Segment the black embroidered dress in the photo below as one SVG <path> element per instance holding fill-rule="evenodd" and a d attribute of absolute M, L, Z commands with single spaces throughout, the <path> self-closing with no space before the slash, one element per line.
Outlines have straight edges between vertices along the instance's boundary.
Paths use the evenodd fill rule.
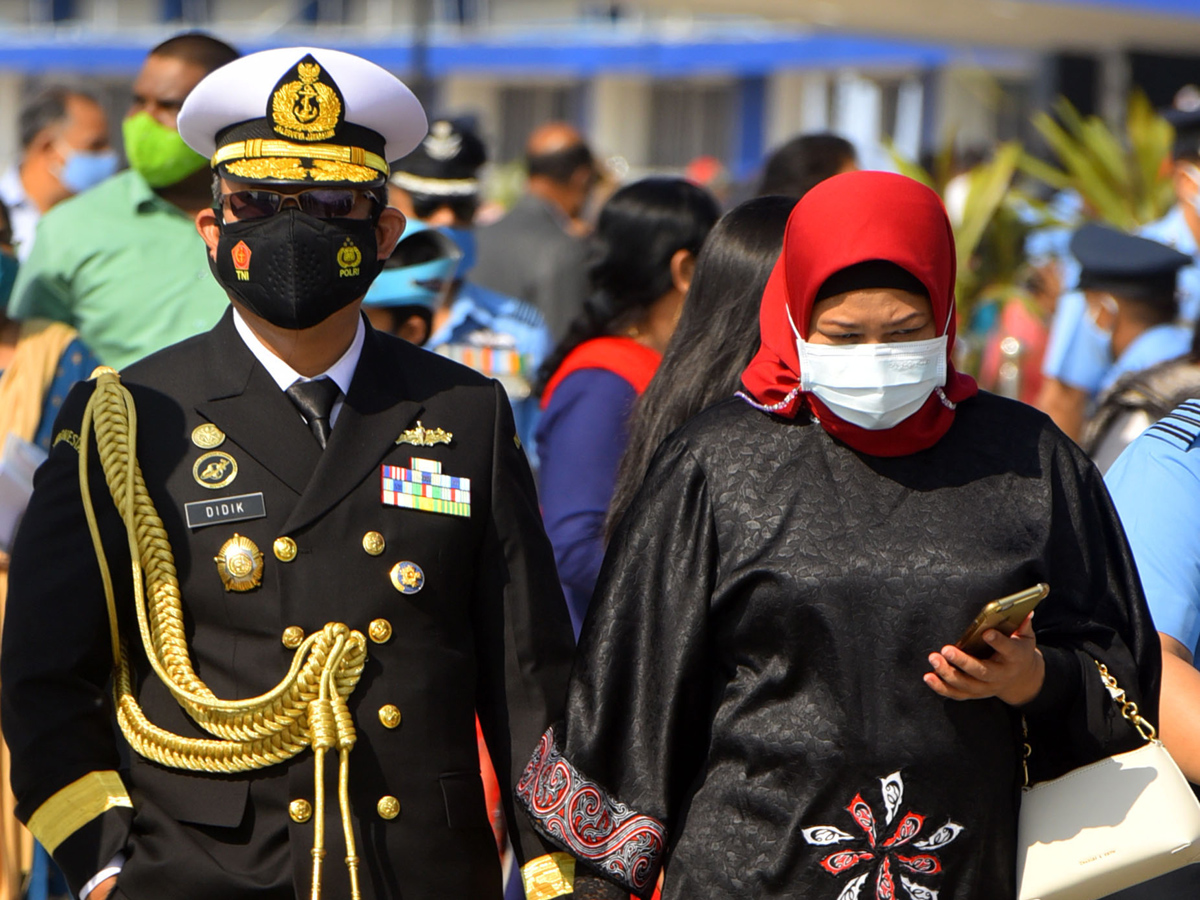
<path fill-rule="evenodd" d="M 961 404 L 949 432 L 929 450 L 890 459 L 859 454 L 806 419 L 782 420 L 732 399 L 699 416 L 665 443 L 610 548 L 581 641 L 564 725 L 547 731 L 517 790 L 541 831 L 591 867 L 645 897 L 665 864 L 664 900 L 789 897 L 807 900 L 1012 900 L 1021 767 L 1020 713 L 997 700 L 945 701 L 922 682 L 929 653 L 955 640 L 985 602 L 1045 580 L 1052 588 L 1033 620 L 1047 668 L 1044 691 L 1027 707 L 1035 780 L 1140 743 L 1109 701 L 1091 659 L 1101 658 L 1153 721 L 1157 718 L 1159 648 L 1123 534 L 1100 478 L 1085 456 L 1039 412 L 985 393 Z"/>

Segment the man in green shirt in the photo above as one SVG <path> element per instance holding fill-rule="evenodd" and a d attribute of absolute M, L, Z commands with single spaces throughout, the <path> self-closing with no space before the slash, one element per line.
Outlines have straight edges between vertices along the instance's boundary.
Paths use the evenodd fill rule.
<path fill-rule="evenodd" d="M 207 35 L 191 33 L 174 37 L 152 49 L 133 85 L 133 103 L 122 127 L 130 169 L 55 207 L 40 220 L 32 252 L 21 268 L 7 309 L 11 318 L 46 317 L 71 324 L 104 364 L 119 368 L 168 345 L 211 328 L 227 307 L 227 297 L 210 275 L 205 247 L 194 226 L 195 214 L 213 204 L 209 162 L 186 146 L 176 131 L 176 116 L 186 96 L 208 73 L 239 56 L 232 47 Z"/>

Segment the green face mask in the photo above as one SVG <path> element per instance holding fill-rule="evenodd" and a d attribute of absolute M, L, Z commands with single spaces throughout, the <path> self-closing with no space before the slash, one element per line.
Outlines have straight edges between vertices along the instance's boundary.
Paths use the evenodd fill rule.
<path fill-rule="evenodd" d="M 168 187 L 209 165 L 208 160 L 187 146 L 177 131 L 164 127 L 147 112 L 141 112 L 123 121 L 122 128 L 126 155 L 132 168 L 144 177 L 152 188 Z"/>

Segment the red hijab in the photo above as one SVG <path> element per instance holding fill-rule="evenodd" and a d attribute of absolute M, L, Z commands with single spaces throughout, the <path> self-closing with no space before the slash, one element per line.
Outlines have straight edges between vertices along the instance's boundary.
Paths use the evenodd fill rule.
<path fill-rule="evenodd" d="M 782 251 L 764 291 L 760 314 L 761 347 L 742 375 L 742 383 L 753 400 L 775 414 L 791 418 L 808 409 L 827 432 L 857 450 L 875 456 L 903 456 L 931 447 L 952 425 L 956 403 L 975 395 L 978 389 L 974 379 L 956 372 L 949 358 L 946 387 L 934 392 L 917 412 L 890 429 L 867 430 L 835 416 L 816 396 L 799 390 L 799 358 L 789 316 L 807 341 L 817 291 L 832 275 L 855 264 L 876 260 L 890 261 L 914 275 L 927 289 L 939 337 L 946 327 L 948 357 L 953 351 L 955 324 L 952 308 L 956 270 L 953 232 L 938 194 L 916 181 L 893 173 L 863 171 L 838 175 L 815 186 L 794 208 L 787 223 Z"/>

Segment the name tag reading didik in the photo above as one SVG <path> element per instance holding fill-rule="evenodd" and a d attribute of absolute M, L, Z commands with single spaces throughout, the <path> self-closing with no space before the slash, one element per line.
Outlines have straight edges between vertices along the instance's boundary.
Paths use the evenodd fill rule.
<path fill-rule="evenodd" d="M 266 516 L 264 496 L 260 491 L 256 493 L 240 495 L 206 501 L 198 501 L 185 504 L 186 521 L 189 528 L 194 529 L 210 525 L 247 520 Z"/>

